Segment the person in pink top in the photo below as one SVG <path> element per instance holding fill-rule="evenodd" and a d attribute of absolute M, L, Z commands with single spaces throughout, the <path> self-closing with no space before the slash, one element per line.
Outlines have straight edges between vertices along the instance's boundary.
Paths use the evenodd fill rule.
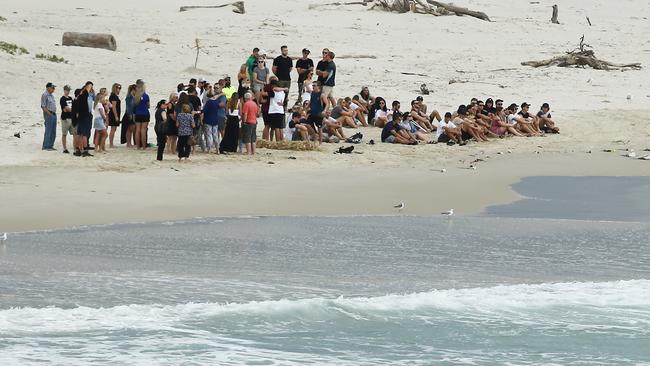
<path fill-rule="evenodd" d="M 260 110 L 256 102 L 252 100 L 252 94 L 246 93 L 244 96 L 244 103 L 241 114 L 242 116 L 242 124 L 241 128 L 242 132 L 242 141 L 245 146 L 247 155 L 255 155 L 256 133 L 257 119 Z"/>

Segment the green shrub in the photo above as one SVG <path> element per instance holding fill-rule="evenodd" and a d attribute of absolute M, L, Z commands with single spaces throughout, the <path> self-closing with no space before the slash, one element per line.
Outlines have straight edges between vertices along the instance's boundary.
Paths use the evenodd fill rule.
<path fill-rule="evenodd" d="M 25 54 L 29 54 L 28 50 L 23 47 L 20 47 L 15 44 L 9 43 L 2 41 L 0 41 L 0 50 L 1 50 L 12 55 L 18 54 L 20 55 Z"/>
<path fill-rule="evenodd" d="M 59 57 L 55 55 L 52 55 L 40 53 L 35 56 L 38 59 L 46 60 L 51 62 L 60 63 L 67 63 L 69 62 L 62 57 Z"/>

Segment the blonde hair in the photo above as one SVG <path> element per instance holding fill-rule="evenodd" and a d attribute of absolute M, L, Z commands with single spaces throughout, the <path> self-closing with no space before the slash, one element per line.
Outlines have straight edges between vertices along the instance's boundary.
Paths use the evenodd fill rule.
<path fill-rule="evenodd" d="M 117 88 L 121 88 L 121 85 L 119 83 L 115 83 L 112 85 L 111 92 L 111 93 L 116 95 L 118 94 L 117 90 L 119 89 Z"/>
<path fill-rule="evenodd" d="M 183 104 L 182 107 L 182 112 L 185 113 L 189 113 L 191 110 L 190 106 L 187 104 Z"/>

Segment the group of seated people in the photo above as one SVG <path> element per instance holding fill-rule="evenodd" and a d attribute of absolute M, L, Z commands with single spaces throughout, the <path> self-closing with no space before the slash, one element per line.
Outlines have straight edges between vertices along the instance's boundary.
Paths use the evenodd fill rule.
<path fill-rule="evenodd" d="M 559 133 L 559 129 L 551 117 L 549 103 L 544 103 L 537 114 L 529 113 L 530 104 L 524 102 L 519 106 L 513 103 L 505 108 L 503 100 L 489 98 L 484 101 L 473 98 L 468 105 L 460 105 L 454 113 L 448 112 L 442 115 L 436 110 L 429 111 L 421 95 L 410 102 L 410 110 L 402 111 L 400 101 L 393 101 L 389 109 L 385 98 L 371 96 L 366 86 L 356 96 L 339 99 L 333 109 L 325 109 L 322 124 L 322 137 L 318 135 L 320 129 L 308 122 L 310 102 L 306 101 L 293 107 L 288 126 L 293 131 L 293 140 L 317 140 L 334 142 L 349 140 L 345 133 L 345 128 L 353 128 L 374 126 L 382 129 L 381 141 L 387 143 L 409 144 L 414 145 L 421 143 L 442 143 L 464 145 L 470 140 L 484 142 L 491 138 L 501 138 L 505 136 L 542 136 L 548 133 Z"/>

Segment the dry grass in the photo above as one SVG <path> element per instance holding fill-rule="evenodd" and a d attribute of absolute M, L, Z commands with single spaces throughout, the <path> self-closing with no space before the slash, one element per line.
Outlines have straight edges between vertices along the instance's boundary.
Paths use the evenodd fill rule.
<path fill-rule="evenodd" d="M 256 148 L 262 148 L 278 150 L 304 151 L 312 151 L 319 150 L 318 144 L 310 141 L 276 141 L 258 140 L 256 144 Z"/>

